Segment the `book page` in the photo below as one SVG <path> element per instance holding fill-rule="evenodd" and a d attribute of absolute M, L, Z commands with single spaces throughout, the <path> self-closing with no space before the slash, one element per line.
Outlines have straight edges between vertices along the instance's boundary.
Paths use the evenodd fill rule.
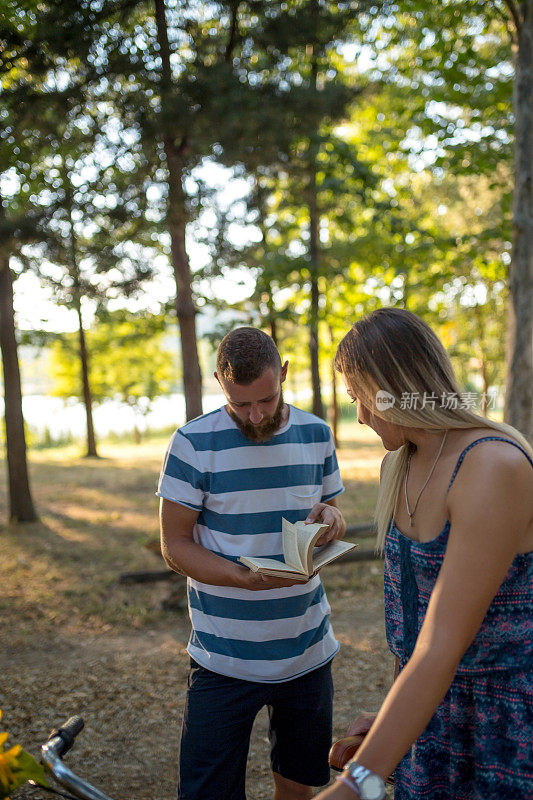
<path fill-rule="evenodd" d="M 301 521 L 292 524 L 283 518 L 282 525 L 283 547 L 285 562 L 297 571 L 309 575 L 313 573 L 312 558 L 312 551 L 314 542 L 319 538 L 321 533 L 328 527 L 320 523 L 311 523 L 307 524 Z"/>
<path fill-rule="evenodd" d="M 296 572 L 282 562 L 273 559 L 265 558 L 240 557 L 239 561 L 249 568 L 251 571 L 265 575 L 265 576 L 278 577 L 294 581 L 302 581 L 304 582 L 308 580 L 308 576 L 302 573 Z"/>
<path fill-rule="evenodd" d="M 313 571 L 321 568 L 321 567 L 357 546 L 354 542 L 346 542 L 339 540 L 334 540 L 324 545 L 315 549 L 313 555 Z"/>
<path fill-rule="evenodd" d="M 306 564 L 305 560 L 302 561 L 300 545 L 300 533 L 297 524 L 292 524 L 282 517 L 282 529 L 283 549 L 285 562 L 297 572 L 307 573 Z"/>
<path fill-rule="evenodd" d="M 278 572 L 295 572 L 294 568 L 283 562 L 275 559 L 264 557 L 247 557 L 241 556 L 239 561 L 254 571 L 259 572 L 270 570 L 274 570 Z"/>
<path fill-rule="evenodd" d="M 327 525 L 320 523 L 295 523 L 299 531 L 298 543 L 300 555 L 302 562 L 305 566 L 305 571 L 307 575 L 311 575 L 315 570 L 313 563 L 313 558 L 315 543 L 327 529 Z"/>

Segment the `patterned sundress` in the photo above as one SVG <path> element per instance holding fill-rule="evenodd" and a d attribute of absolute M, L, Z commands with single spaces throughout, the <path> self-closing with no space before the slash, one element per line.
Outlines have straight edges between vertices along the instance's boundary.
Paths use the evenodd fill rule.
<path fill-rule="evenodd" d="M 517 555 L 490 606 L 476 637 L 462 658 L 451 686 L 423 733 L 395 770 L 395 800 L 533 800 L 533 552 Z M 404 536 L 391 520 L 385 544 L 385 600 L 387 640 L 392 653 L 399 658 L 401 670 L 412 654 L 445 553 L 450 529 L 449 521 L 435 539 L 421 544 Z M 481 441 L 506 441 L 522 450 L 533 467 L 533 460 L 515 442 L 495 436 L 487 436 L 472 443 L 462 452 L 450 481 L 449 490 L 467 452 Z"/>

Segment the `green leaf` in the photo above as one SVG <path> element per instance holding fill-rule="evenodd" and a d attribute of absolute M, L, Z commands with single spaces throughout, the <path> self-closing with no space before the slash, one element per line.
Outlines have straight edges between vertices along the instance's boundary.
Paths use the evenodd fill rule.
<path fill-rule="evenodd" d="M 14 778 L 9 787 L 9 792 L 16 788 L 31 780 L 43 787 L 49 787 L 49 782 L 45 771 L 43 767 L 35 758 L 22 749 L 16 759 L 16 765 L 11 766 L 11 771 L 13 774 Z"/>

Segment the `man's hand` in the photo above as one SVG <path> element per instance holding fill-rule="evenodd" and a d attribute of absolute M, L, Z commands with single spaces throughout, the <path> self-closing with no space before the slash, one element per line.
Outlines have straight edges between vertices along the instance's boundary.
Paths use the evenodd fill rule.
<path fill-rule="evenodd" d="M 253 591 L 284 588 L 304 584 L 306 581 L 282 578 L 275 576 L 271 576 L 253 572 L 246 567 L 239 567 L 240 573 L 240 577 L 239 587 Z"/>
<path fill-rule="evenodd" d="M 319 522 L 329 526 L 316 543 L 317 546 L 323 545 L 335 539 L 343 539 L 346 528 L 346 524 L 340 511 L 337 507 L 334 499 L 326 503 L 319 502 L 314 505 L 306 520 L 307 523 L 314 522 Z"/>

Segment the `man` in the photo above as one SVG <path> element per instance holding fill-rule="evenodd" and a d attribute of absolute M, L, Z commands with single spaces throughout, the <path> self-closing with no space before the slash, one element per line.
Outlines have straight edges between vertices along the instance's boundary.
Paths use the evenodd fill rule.
<path fill-rule="evenodd" d="M 319 543 L 344 536 L 345 524 L 334 498 L 343 491 L 330 430 L 322 420 L 284 403 L 282 390 L 289 363 L 283 365 L 272 338 L 254 328 L 239 328 L 228 334 L 219 345 L 216 376 L 228 404 L 188 423 L 174 434 L 160 476 L 162 553 L 169 567 L 188 575 L 188 595 L 192 629 L 188 647 L 191 663 L 182 733 L 178 795 L 181 800 L 245 800 L 245 774 L 250 735 L 257 712 L 266 704 L 270 717 L 271 761 L 275 785 L 274 800 L 309 800 L 312 786 L 324 785 L 329 779 L 327 756 L 331 740 L 332 688 L 330 665 L 338 647 L 329 623 L 329 606 L 318 575 L 304 583 L 256 574 L 237 562 L 240 555 L 281 557 L 281 519 L 319 521 L 329 524 Z"/>

